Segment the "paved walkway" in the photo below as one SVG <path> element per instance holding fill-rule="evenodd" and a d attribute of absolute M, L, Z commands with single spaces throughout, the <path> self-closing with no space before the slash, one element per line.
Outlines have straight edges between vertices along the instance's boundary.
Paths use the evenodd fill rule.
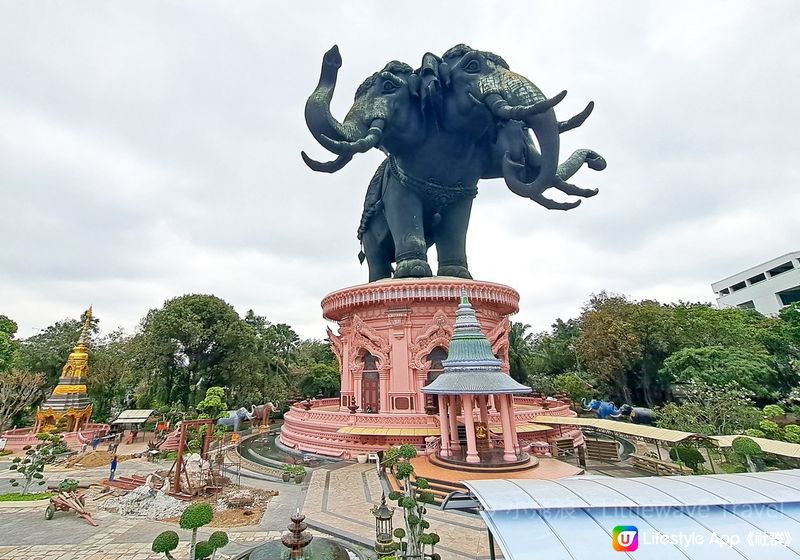
<path fill-rule="evenodd" d="M 330 471 L 322 468 L 314 470 L 306 495 L 303 510 L 309 523 L 321 529 L 334 528 L 339 533 L 343 532 L 364 541 L 374 541 L 375 521 L 370 511 L 371 507 L 380 502 L 382 490 L 374 465 L 348 464 Z M 428 508 L 427 518 L 431 525 L 431 531 L 440 535 L 441 541 L 436 550 L 449 560 L 472 560 L 489 558 L 487 532 L 483 521 L 475 515 L 441 511 L 436 508 Z M 394 527 L 402 526 L 402 519 L 397 511 L 394 520 Z"/>
<path fill-rule="evenodd" d="M 227 529 L 231 542 L 217 558 L 231 558 L 264 542 L 279 537 L 289 522 L 289 516 L 299 508 L 307 516 L 307 520 L 316 532 L 339 534 L 356 543 L 372 543 L 374 539 L 374 519 L 370 512 L 371 507 L 379 502 L 383 490 L 373 465 L 338 463 L 315 469 L 306 485 L 270 481 L 254 473 L 241 478 L 242 485 L 279 491 L 279 495 L 272 499 L 259 525 Z M 163 530 L 176 530 L 181 536 L 182 547 L 177 551 L 176 558 L 187 557 L 190 532 L 182 531 L 173 524 L 134 518 L 123 518 L 116 514 L 103 511 L 92 502 L 89 507 L 100 527 L 93 528 L 70 512 L 60 512 L 50 521 L 44 520 L 44 507 L 28 508 L 0 507 L 0 560 L 156 560 L 164 557 L 151 551 L 152 540 Z M 432 530 L 440 535 L 441 541 L 436 550 L 449 560 L 489 559 L 485 525 L 478 516 L 429 508 L 427 516 Z M 57 470 L 47 473 L 48 480 L 59 481 L 68 476 L 89 482 L 108 475 L 105 468 L 69 471 Z M 153 469 L 153 465 L 133 459 L 120 464 L 119 474 L 143 474 Z M 199 539 L 205 538 L 216 529 L 199 530 Z M 395 518 L 395 526 L 402 526 L 399 511 Z M 0 482 L 11 473 L 0 473 Z"/>

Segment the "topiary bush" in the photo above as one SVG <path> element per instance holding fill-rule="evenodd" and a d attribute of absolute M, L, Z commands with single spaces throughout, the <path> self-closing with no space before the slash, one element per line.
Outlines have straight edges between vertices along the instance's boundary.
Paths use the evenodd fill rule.
<path fill-rule="evenodd" d="M 763 420 L 759 422 L 759 429 L 765 434 L 767 438 L 774 439 L 782 439 L 782 429 L 778 424 L 771 420 Z"/>
<path fill-rule="evenodd" d="M 791 424 L 784 427 L 784 440 L 788 442 L 797 444 L 800 443 L 800 426 L 795 424 Z"/>
<path fill-rule="evenodd" d="M 782 407 L 776 404 L 770 404 L 763 407 L 762 411 L 765 417 L 770 418 L 779 417 L 784 416 L 785 413 Z"/>
<path fill-rule="evenodd" d="M 206 560 L 213 554 L 215 550 L 213 546 L 207 541 L 201 541 L 196 544 L 195 549 L 195 554 L 194 556 L 195 560 Z"/>
<path fill-rule="evenodd" d="M 213 510 L 209 504 L 204 503 L 193 504 L 186 508 L 180 518 L 179 526 L 184 529 L 192 529 L 192 537 L 190 549 L 190 558 L 195 558 L 195 549 L 197 541 L 197 529 L 211 522 L 213 518 Z"/>
<path fill-rule="evenodd" d="M 705 459 L 702 455 L 699 450 L 693 447 L 683 446 L 675 446 L 670 449 L 670 458 L 674 460 L 683 462 L 686 466 L 690 467 L 693 471 L 697 471 L 698 466 L 703 463 L 705 463 Z"/>
<path fill-rule="evenodd" d="M 229 538 L 227 534 L 223 531 L 214 531 L 210 536 L 208 540 L 209 545 L 213 546 L 212 560 L 215 558 L 217 550 L 226 546 L 229 542 Z"/>
<path fill-rule="evenodd" d="M 60 483 L 58 487 L 59 491 L 68 493 L 77 490 L 78 486 L 78 481 L 74 479 L 69 478 L 64 480 Z"/>
<path fill-rule="evenodd" d="M 155 538 L 152 544 L 152 551 L 156 553 L 163 553 L 170 560 L 174 560 L 174 557 L 170 553 L 178 547 L 179 541 L 179 535 L 174 531 L 164 531 Z"/>
<path fill-rule="evenodd" d="M 760 459 L 763 455 L 763 451 L 757 443 L 748 437 L 739 436 L 732 441 L 733 456 L 737 460 L 751 472 L 755 472 L 758 470 L 754 459 Z"/>

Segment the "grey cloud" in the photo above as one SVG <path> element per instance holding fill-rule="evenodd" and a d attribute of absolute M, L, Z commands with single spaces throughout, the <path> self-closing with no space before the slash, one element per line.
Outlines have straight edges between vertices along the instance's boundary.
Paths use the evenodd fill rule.
<path fill-rule="evenodd" d="M 4 216 L 0 230 L 0 311 L 18 320 L 24 336 L 93 302 L 106 327 L 133 328 L 144 313 L 170 296 L 199 291 L 215 292 L 243 311 L 250 309 L 295 326 L 306 336 L 323 336 L 318 301 L 326 292 L 366 280 L 366 269 L 358 265 L 356 231 L 365 187 L 381 158 L 377 152 L 360 156 L 338 175 L 316 175 L 303 166 L 298 151 L 324 154 L 305 129 L 302 113 L 306 96 L 316 83 L 323 51 L 338 42 L 345 60 L 332 108 L 343 117 L 360 80 L 393 58 L 416 65 L 425 51 L 441 52 L 459 41 L 499 53 L 547 92 L 569 89 L 558 115 L 574 114 L 593 98 L 598 106 L 587 124 L 562 138 L 563 152 L 589 146 L 605 155 L 610 165 L 602 174 L 582 169 L 574 182 L 602 190 L 571 213 L 549 212 L 510 193 L 500 181 L 482 182 L 469 239 L 471 267 L 478 277 L 515 286 L 524 297 L 520 318 L 542 329 L 558 316 L 574 316 L 590 293 L 605 289 L 665 300 L 712 298 L 709 282 L 790 249 L 800 234 L 796 166 L 800 61 L 795 55 L 799 8 L 791 2 L 676 2 L 663 6 L 622 0 L 593 5 L 583 2 L 443 2 L 433 9 L 428 2 L 204 2 L 17 5 L 5 7 L 0 32 L 0 203 Z"/>

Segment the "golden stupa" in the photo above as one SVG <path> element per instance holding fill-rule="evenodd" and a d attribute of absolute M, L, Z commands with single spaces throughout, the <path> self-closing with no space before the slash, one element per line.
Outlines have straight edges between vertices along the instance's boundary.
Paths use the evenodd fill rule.
<path fill-rule="evenodd" d="M 92 307 L 86 311 L 85 319 L 78 342 L 69 356 L 64 366 L 58 383 L 47 400 L 39 407 L 36 413 L 36 425 L 37 431 L 48 431 L 60 424 L 59 428 L 66 432 L 76 431 L 83 427 L 90 420 L 92 409 L 87 392 L 86 380 L 88 373 L 88 347 L 89 333 L 92 317 Z"/>

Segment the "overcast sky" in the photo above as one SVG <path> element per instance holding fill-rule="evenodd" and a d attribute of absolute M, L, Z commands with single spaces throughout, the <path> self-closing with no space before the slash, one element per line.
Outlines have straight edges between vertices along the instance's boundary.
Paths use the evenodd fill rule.
<path fill-rule="evenodd" d="M 713 301 L 709 283 L 800 247 L 800 189 L 798 124 L 800 115 L 800 3 L 788 1 L 590 2 L 330 2 L 155 2 L 1 2 L 0 13 L 0 312 L 18 321 L 22 338 L 93 304 L 105 332 L 120 326 L 131 332 L 148 310 L 184 293 L 213 293 L 243 313 L 250 308 L 276 322 L 288 322 L 304 337 L 324 337 L 319 301 L 329 291 L 366 281 L 368 271 L 358 263 L 356 232 L 367 182 L 382 158 L 377 151 L 361 155 L 337 175 L 315 174 L 301 162 L 300 149 L 325 157 L 304 124 L 303 107 L 318 78 L 322 53 L 337 42 L 344 57 L 333 112 L 343 118 L 359 82 L 394 58 L 416 67 L 426 50 L 440 54 L 458 42 L 496 52 L 550 95 L 567 88 L 569 95 L 556 109 L 562 120 L 595 99 L 597 108 L 583 127 L 562 136 L 562 159 L 581 146 L 598 150 L 610 163 L 603 173 L 583 169 L 573 179 L 577 185 L 600 188 L 600 194 L 570 212 L 549 211 L 508 191 L 501 181 L 481 181 L 469 233 L 468 254 L 473 277 L 511 285 L 522 295 L 519 319 L 543 330 L 558 317 L 575 317 L 590 294 L 604 290 L 663 301 Z"/>

